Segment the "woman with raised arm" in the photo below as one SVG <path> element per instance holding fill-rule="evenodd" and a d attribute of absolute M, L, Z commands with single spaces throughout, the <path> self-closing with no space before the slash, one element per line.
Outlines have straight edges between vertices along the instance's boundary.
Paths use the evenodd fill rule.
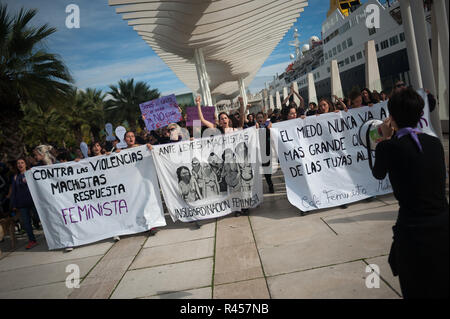
<path fill-rule="evenodd" d="M 216 128 L 220 130 L 222 134 L 230 133 L 238 130 L 239 129 L 243 129 L 245 121 L 245 116 L 244 114 L 245 110 L 245 106 L 243 102 L 243 98 L 239 96 L 238 100 L 240 104 L 239 117 L 238 127 L 233 127 L 230 117 L 225 112 L 221 112 L 218 117 L 218 124 L 216 125 L 210 122 L 204 118 L 201 108 L 201 97 L 197 96 L 195 100 L 198 109 L 198 113 L 201 121 L 203 125 L 204 125 L 208 128 Z M 249 209 L 243 209 L 241 214 L 248 215 Z M 240 216 L 241 212 L 235 211 L 234 213 L 236 217 Z M 223 181 L 223 174 L 219 182 L 219 183 Z"/>
<path fill-rule="evenodd" d="M 245 108 L 242 97 L 239 97 L 240 108 L 239 113 L 240 115 L 238 125 L 237 127 L 233 127 L 230 117 L 228 116 L 226 112 L 221 112 L 218 117 L 218 124 L 216 125 L 210 122 L 204 118 L 201 108 L 201 97 L 197 96 L 195 100 L 196 104 L 198 108 L 198 113 L 202 124 L 208 128 L 217 128 L 224 134 L 236 131 L 238 129 L 244 127 L 245 117 L 244 112 Z"/>

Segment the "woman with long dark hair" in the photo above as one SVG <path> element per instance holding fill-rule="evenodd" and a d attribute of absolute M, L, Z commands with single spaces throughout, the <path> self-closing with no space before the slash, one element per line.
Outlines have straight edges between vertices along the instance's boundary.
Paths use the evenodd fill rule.
<path fill-rule="evenodd" d="M 446 171 L 443 146 L 438 138 L 422 133 L 416 129 L 424 107 L 424 102 L 420 95 L 410 88 L 406 88 L 393 94 L 388 102 L 389 117 L 385 120 L 381 127 L 383 139 L 376 147 L 375 153 L 376 157 L 373 174 L 376 179 L 384 179 L 388 173 L 395 197 L 400 206 L 396 223 L 393 229 L 393 242 L 389 257 L 389 262 L 394 275 L 398 275 L 402 292 L 404 298 L 448 298 L 449 294 L 449 206 L 445 190 Z"/>

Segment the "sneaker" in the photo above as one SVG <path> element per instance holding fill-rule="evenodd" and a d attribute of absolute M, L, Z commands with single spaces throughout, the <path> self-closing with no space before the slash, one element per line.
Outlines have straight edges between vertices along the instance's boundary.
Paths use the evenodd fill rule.
<path fill-rule="evenodd" d="M 235 217 L 239 217 L 241 214 L 241 212 L 237 211 L 235 212 L 234 213 Z"/>
<path fill-rule="evenodd" d="M 241 215 L 248 216 L 249 214 L 249 209 L 242 209 L 241 214 Z"/>
<path fill-rule="evenodd" d="M 156 234 L 157 230 L 156 228 L 152 228 L 151 230 L 150 228 L 149 234 L 150 236 L 154 236 Z"/>
<path fill-rule="evenodd" d="M 27 246 L 24 248 L 29 249 L 30 249 L 39 244 L 35 241 L 29 241 Z"/>
<path fill-rule="evenodd" d="M 341 205 L 340 208 L 342 209 L 346 209 L 349 207 L 345 204 L 343 205 Z"/>
<path fill-rule="evenodd" d="M 65 247 L 65 252 L 69 252 L 73 251 L 73 247 L 67 247 L 66 249 Z"/>
<path fill-rule="evenodd" d="M 113 239 L 115 242 L 120 241 L 120 237 L 118 236 L 114 236 Z"/>

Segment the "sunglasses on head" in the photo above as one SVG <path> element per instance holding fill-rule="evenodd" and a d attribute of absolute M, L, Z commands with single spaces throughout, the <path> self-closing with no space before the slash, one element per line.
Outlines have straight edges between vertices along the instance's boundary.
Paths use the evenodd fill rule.
<path fill-rule="evenodd" d="M 396 87 L 397 88 L 405 87 L 406 85 L 403 83 L 399 83 L 401 84 L 397 84 Z"/>

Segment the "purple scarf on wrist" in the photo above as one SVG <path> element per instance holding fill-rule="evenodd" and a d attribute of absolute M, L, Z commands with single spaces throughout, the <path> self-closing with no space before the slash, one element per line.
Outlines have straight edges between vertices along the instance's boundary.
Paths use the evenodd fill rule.
<path fill-rule="evenodd" d="M 398 130 L 396 134 L 397 138 L 400 138 L 406 135 L 410 135 L 418 147 L 421 153 L 422 152 L 423 154 L 423 150 L 417 135 L 419 133 L 423 133 L 419 130 L 414 128 L 409 127 L 405 127 L 403 128 Z"/>

